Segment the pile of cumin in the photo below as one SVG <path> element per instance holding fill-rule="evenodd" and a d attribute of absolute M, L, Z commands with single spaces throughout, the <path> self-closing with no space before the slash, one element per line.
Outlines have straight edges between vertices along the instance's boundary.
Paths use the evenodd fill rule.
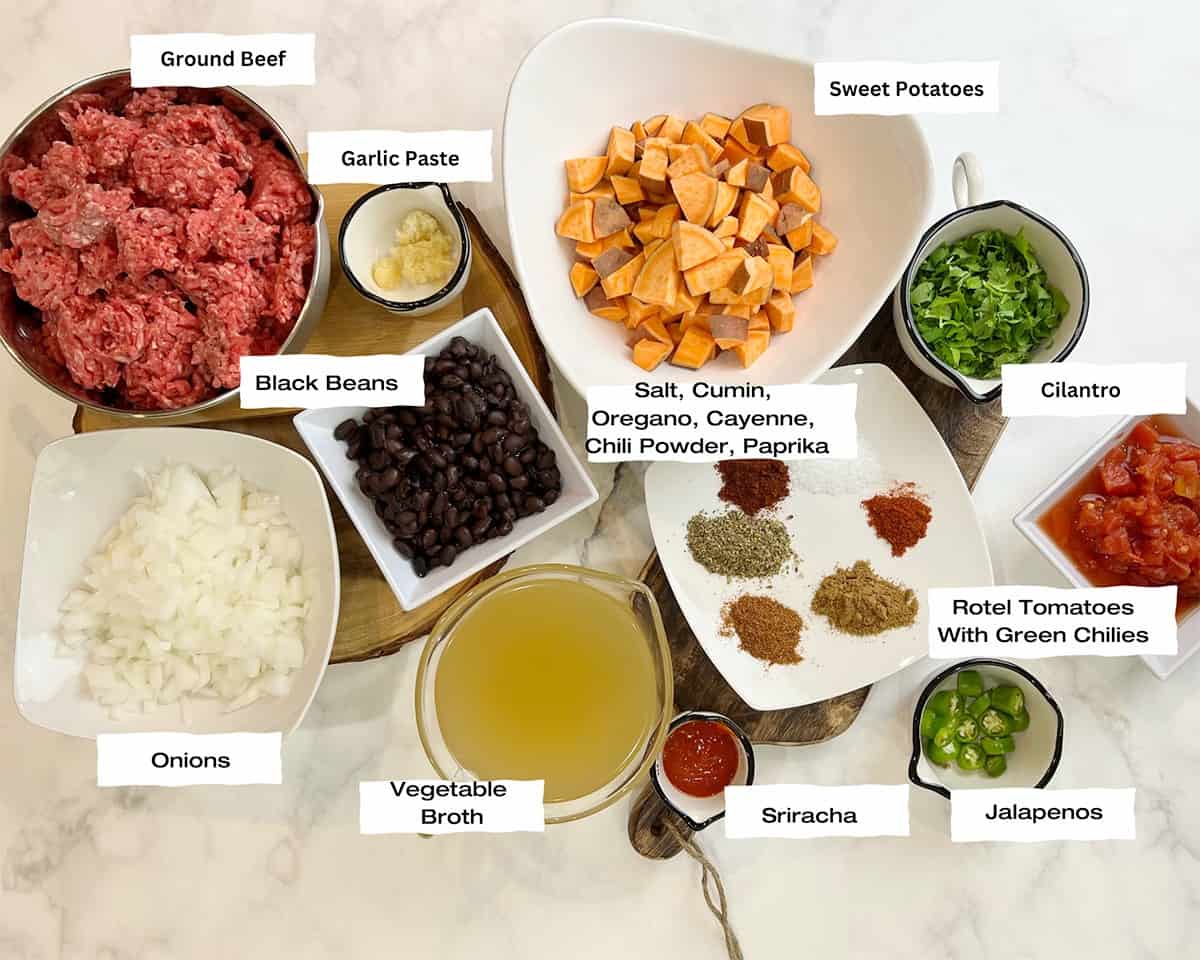
<path fill-rule="evenodd" d="M 879 576 L 868 561 L 860 560 L 848 568 L 840 566 L 822 580 L 811 602 L 811 610 L 827 618 L 835 629 L 856 636 L 871 636 L 914 623 L 918 612 L 918 600 L 912 589 Z"/>

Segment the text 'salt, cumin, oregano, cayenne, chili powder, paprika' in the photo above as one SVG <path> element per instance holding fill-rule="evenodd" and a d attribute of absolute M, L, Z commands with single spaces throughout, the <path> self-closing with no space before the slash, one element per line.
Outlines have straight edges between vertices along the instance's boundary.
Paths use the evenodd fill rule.
<path fill-rule="evenodd" d="M 904 484 L 886 493 L 877 495 L 861 502 L 867 513 L 869 523 L 879 537 L 889 544 L 893 556 L 900 556 L 925 537 L 932 515 L 932 510 L 911 484 Z"/>
<path fill-rule="evenodd" d="M 834 627 L 840 631 L 857 636 L 875 635 L 891 629 L 910 625 L 915 621 L 918 610 L 918 600 L 913 590 L 879 576 L 874 571 L 869 562 L 859 560 L 851 568 L 840 567 L 823 579 L 814 596 L 811 605 L 813 611 L 827 618 Z"/>
<path fill-rule="evenodd" d="M 794 556 L 786 528 L 781 521 L 755 518 L 735 509 L 721 515 L 695 514 L 687 523 L 687 547 L 694 559 L 712 573 L 732 578 L 755 578 L 772 576 L 780 572 Z"/>
<path fill-rule="evenodd" d="M 771 459 L 722 460 L 715 465 L 723 482 L 719 495 L 720 499 L 736 506 L 751 515 L 774 506 L 787 495 L 789 488 L 789 471 L 787 465 L 780 461 Z"/>
<path fill-rule="evenodd" d="M 801 662 L 802 658 L 796 650 L 804 624 L 802 619 L 796 611 L 768 597 L 751 595 L 743 595 L 726 603 L 722 609 L 722 636 L 737 635 L 740 649 L 769 664 L 793 664 Z"/>

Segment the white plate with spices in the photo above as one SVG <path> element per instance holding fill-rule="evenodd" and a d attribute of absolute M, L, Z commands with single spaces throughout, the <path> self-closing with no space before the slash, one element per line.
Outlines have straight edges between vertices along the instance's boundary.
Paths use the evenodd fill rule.
<path fill-rule="evenodd" d="M 885 678 L 924 656 L 928 648 L 927 589 L 933 587 L 992 585 L 993 575 L 985 540 L 969 493 L 956 464 L 935 427 L 901 381 L 883 364 L 865 364 L 831 369 L 818 382 L 831 384 L 858 383 L 857 413 L 859 456 L 855 461 L 802 461 L 789 464 L 790 492 L 775 508 L 757 516 L 781 521 L 787 529 L 797 560 L 781 573 L 765 579 L 729 579 L 709 572 L 691 556 L 687 543 L 687 523 L 697 513 L 719 514 L 737 508 L 719 499 L 721 481 L 714 464 L 657 462 L 645 474 L 645 494 L 656 548 L 680 608 L 710 660 L 747 704 L 758 710 L 786 709 L 830 698 Z M 865 559 L 878 575 L 914 590 L 920 607 L 914 623 L 872 636 L 853 636 L 836 630 L 809 606 L 824 576 Z M 769 665 L 739 648 L 738 636 L 722 636 L 722 607 L 744 593 L 769 597 L 794 609 L 805 621 L 799 644 L 800 664 Z M 862 500 L 912 482 L 933 511 L 925 537 L 897 558 L 869 524 Z"/>

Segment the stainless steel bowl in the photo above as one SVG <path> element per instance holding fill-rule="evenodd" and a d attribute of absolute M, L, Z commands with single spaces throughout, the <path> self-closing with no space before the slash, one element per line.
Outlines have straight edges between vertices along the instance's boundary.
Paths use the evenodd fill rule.
<path fill-rule="evenodd" d="M 238 388 L 232 388 L 191 406 L 169 410 L 145 411 L 116 407 L 104 402 L 99 391 L 85 389 L 72 381 L 65 370 L 39 354 L 33 334 L 40 323 L 39 313 L 19 299 L 8 276 L 0 273 L 0 342 L 17 363 L 36 379 L 64 399 L 116 417 L 147 420 L 176 418 L 226 403 L 238 395 Z M 116 70 L 85 79 L 61 91 L 36 108 L 0 146 L 0 170 L 12 153 L 19 153 L 37 138 L 61 139 L 62 128 L 56 111 L 69 96 L 84 93 L 119 93 L 130 87 L 129 70 Z M 330 279 L 331 247 L 324 219 L 324 201 L 320 191 L 310 185 L 316 213 L 316 246 L 307 297 L 292 330 L 278 352 L 299 353 L 315 329 L 327 300 Z M 257 103 L 233 87 L 219 87 L 212 90 L 232 111 L 270 131 L 303 171 L 300 153 L 277 122 Z M 8 227 L 13 221 L 28 218 L 28 208 L 8 196 L 0 196 L 0 250 L 10 246 Z"/>

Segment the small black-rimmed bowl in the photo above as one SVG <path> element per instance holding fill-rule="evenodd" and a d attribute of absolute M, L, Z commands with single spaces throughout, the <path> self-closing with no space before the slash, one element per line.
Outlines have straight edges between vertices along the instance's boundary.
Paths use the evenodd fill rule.
<path fill-rule="evenodd" d="M 725 803 L 723 791 L 711 797 L 694 797 L 677 789 L 661 769 L 662 757 L 661 752 L 650 769 L 650 777 L 655 790 L 666 805 L 680 817 L 694 831 L 701 831 L 725 816 Z M 730 732 L 739 748 L 739 765 L 731 785 L 738 786 L 754 783 L 755 765 L 753 745 L 743 730 L 725 715 L 709 711 L 694 710 L 684 712 L 675 717 L 668 727 L 667 738 L 678 727 L 692 720 L 710 720 L 725 726 Z"/>
<path fill-rule="evenodd" d="M 1032 673 L 1017 664 L 989 658 L 975 658 L 955 662 L 939 670 L 924 685 L 914 707 L 912 726 L 912 750 L 909 766 L 909 779 L 915 785 L 939 794 L 948 799 L 952 790 L 997 787 L 1028 787 L 1045 788 L 1058 770 L 1063 747 L 1064 719 L 1059 705 L 1046 688 Z M 955 689 L 957 673 L 972 669 L 981 673 L 986 688 L 1003 683 L 1016 686 L 1022 691 L 1030 717 L 1030 728 L 1015 735 L 1016 750 L 1006 755 L 1009 767 L 1002 776 L 993 778 L 981 771 L 963 771 L 954 764 L 947 767 L 937 767 L 924 754 L 920 729 L 921 716 L 929 699 L 941 689 Z"/>
<path fill-rule="evenodd" d="M 338 256 L 344 274 L 361 295 L 390 311 L 415 317 L 428 314 L 461 294 L 469 276 L 473 250 L 466 221 L 446 184 L 424 182 L 389 184 L 375 188 L 358 198 L 343 218 L 338 236 Z M 371 272 L 374 264 L 389 253 L 395 242 L 395 232 L 407 214 L 418 209 L 426 211 L 435 217 L 451 237 L 456 266 L 443 285 L 421 285 L 387 291 L 374 282 Z"/>
<path fill-rule="evenodd" d="M 1061 290 L 1069 304 L 1067 312 L 1051 339 L 1034 353 L 1029 362 L 1047 363 L 1063 361 L 1071 354 L 1082 336 L 1088 316 L 1090 295 L 1087 273 L 1079 254 L 1064 233 L 1046 218 L 1012 201 L 998 200 L 961 207 L 938 221 L 924 234 L 901 278 L 893 299 L 893 315 L 898 337 L 907 356 L 923 372 L 938 382 L 957 389 L 973 403 L 987 403 L 1001 394 L 1001 379 L 984 379 L 969 377 L 952 368 L 927 345 L 917 330 L 910 301 L 910 293 L 918 268 L 935 248 L 984 230 L 998 229 L 1011 235 L 1023 230 L 1051 284 Z"/>

